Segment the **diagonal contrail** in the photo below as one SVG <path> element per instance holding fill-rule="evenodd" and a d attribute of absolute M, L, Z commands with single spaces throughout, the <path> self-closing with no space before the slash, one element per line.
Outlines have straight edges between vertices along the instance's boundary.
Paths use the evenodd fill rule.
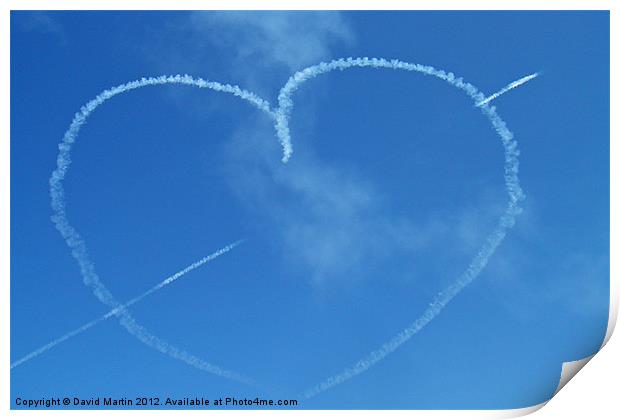
<path fill-rule="evenodd" d="M 522 85 L 535 78 L 538 77 L 539 73 L 534 73 L 523 77 L 509 84 L 503 88 L 499 91 L 489 96 L 476 104 L 476 107 L 480 107 L 492 101 L 498 97 L 511 90 Z"/>
<path fill-rule="evenodd" d="M 89 329 L 119 313 L 123 309 L 125 309 L 137 303 L 149 295 L 166 286 L 192 271 L 222 255 L 228 252 L 243 242 L 245 240 L 240 240 L 226 246 L 211 254 L 195 262 L 174 274 L 168 277 L 141 294 L 116 307 L 105 314 L 84 324 L 78 328 L 67 333 L 58 338 L 53 340 L 12 363 L 10 367 L 11 370 L 16 367 L 42 354 L 65 341 Z"/>

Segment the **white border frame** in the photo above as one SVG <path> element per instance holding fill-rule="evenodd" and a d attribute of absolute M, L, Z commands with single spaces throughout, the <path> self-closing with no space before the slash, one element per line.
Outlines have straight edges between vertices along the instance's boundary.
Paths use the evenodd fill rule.
<path fill-rule="evenodd" d="M 296 10 L 316 9 L 323 10 L 584 10 L 609 10 L 611 30 L 610 51 L 610 86 L 611 92 L 610 115 L 618 117 L 618 8 L 614 0 L 566 0 L 504 0 L 438 0 L 410 1 L 384 0 L 380 2 L 368 0 L 298 0 L 293 5 L 290 1 L 274 0 L 251 1 L 235 0 L 209 2 L 194 0 L 177 0 L 173 2 L 164 0 L 94 0 L 90 1 L 66 0 L 51 1 L 39 0 L 6 0 L 2 3 L 3 12 L 0 18 L 1 60 L 0 75 L 4 88 L 1 102 L 0 123 L 3 140 L 0 147 L 0 195 L 3 199 L 0 208 L 0 275 L 3 280 L 0 286 L 0 343 L 0 359 L 6 361 L 0 364 L 0 415 L 27 418 L 43 415 L 53 418 L 108 418 L 111 414 L 144 418 L 166 418 L 180 415 L 179 410 L 117 411 L 100 410 L 84 411 L 71 410 L 49 411 L 34 411 L 10 410 L 10 172 L 10 10 L 196 10 L 273 9 Z M 610 308 L 608 328 L 603 345 L 605 349 L 593 357 L 565 364 L 562 371 L 562 377 L 556 393 L 588 362 L 588 367 L 561 392 L 550 400 L 549 407 L 536 413 L 535 418 L 581 418 L 586 415 L 593 418 L 612 418 L 614 413 L 620 413 L 616 392 L 618 380 L 620 346 L 617 339 L 610 341 L 617 320 L 619 292 L 616 261 L 618 232 L 617 225 L 612 217 L 610 223 Z M 507 418 L 525 415 L 537 411 L 548 403 L 514 410 L 429 411 L 419 410 L 318 411 L 314 410 L 300 411 L 281 410 L 245 411 L 208 410 L 209 416 L 220 419 L 247 416 L 260 419 L 289 418 L 313 419 L 317 416 L 336 419 L 346 414 L 368 419 L 377 416 L 395 418 Z M 612 163 L 618 163 L 618 147 L 610 140 L 610 173 L 611 179 L 610 214 L 619 214 L 617 183 L 618 171 Z M 617 119 L 610 118 L 610 139 L 618 139 Z M 183 411 L 182 415 L 196 418 L 205 416 L 204 410 Z"/>

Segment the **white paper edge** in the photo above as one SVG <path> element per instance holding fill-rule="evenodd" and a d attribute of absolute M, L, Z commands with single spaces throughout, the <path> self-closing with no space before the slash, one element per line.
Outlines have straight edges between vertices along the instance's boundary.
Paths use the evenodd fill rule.
<path fill-rule="evenodd" d="M 611 98 L 611 115 L 616 107 L 614 73 L 618 70 L 614 50 L 616 29 L 614 25 L 618 25 L 617 6 L 613 0 L 570 0 L 559 2 L 548 0 L 507 0 L 502 2 L 478 0 L 463 2 L 459 0 L 422 0 L 415 2 L 405 2 L 386 0 L 380 2 L 365 0 L 350 1 L 344 0 L 326 0 L 298 1 L 294 4 L 290 1 L 264 0 L 257 4 L 247 1 L 234 0 L 207 2 L 196 0 L 178 0 L 174 1 L 154 0 L 143 2 L 132 0 L 104 0 L 78 1 L 59 0 L 52 2 L 41 0 L 10 0 L 3 2 L 2 31 L 3 62 L 9 54 L 9 10 L 45 9 L 54 10 L 82 9 L 87 10 L 132 9 L 136 10 L 153 8 L 161 10 L 190 9 L 284 9 L 366 9 L 475 10 L 542 10 L 611 10 Z M 405 418 L 397 413 L 407 413 L 406 418 L 496 418 L 513 418 L 533 413 L 545 406 L 597 353 L 577 361 L 564 362 L 558 386 L 551 399 L 533 406 L 507 410 L 477 410 L 381 411 L 382 415 Z M 2 288 L 3 312 L 3 344 L 0 348 L 3 359 L 9 361 L 10 335 L 10 270 L 9 266 L 10 236 L 9 199 L 2 207 L 2 256 L 0 261 L 5 280 Z M 64 419 L 68 417 L 94 417 L 109 418 L 110 412 L 105 410 L 87 411 L 10 411 L 9 400 L 0 397 L 0 414 L 29 418 L 42 415 Z M 316 413 L 328 418 L 341 418 L 340 411 L 325 412 L 321 411 L 270 411 L 252 412 L 256 418 L 291 417 L 301 417 L 316 418 Z M 613 333 L 617 319 L 618 303 L 618 292 L 617 281 L 612 269 L 610 281 L 610 310 L 607 332 L 600 350 L 607 344 Z M 178 415 L 179 411 L 150 411 L 119 412 L 115 413 L 148 418 Z M 6 140 L 10 138 L 8 121 L 10 97 L 7 93 L 2 102 L 2 113 L 1 120 Z M 10 379 L 9 363 L 5 363 L 6 368 L 0 368 L 2 389 L 7 393 L 10 388 Z M 247 412 L 209 410 L 209 416 L 218 418 L 235 417 Z M 8 174 L 10 150 L 9 141 L 5 141 L 2 151 L 3 168 Z M 7 88 L 4 92 L 10 92 L 10 78 L 8 65 L 4 62 L 0 70 L 4 84 Z M 2 197 L 10 197 L 9 174 L 1 176 Z M 183 411 L 183 415 L 200 417 L 204 417 L 204 411 Z M 612 117 L 609 137 L 613 138 L 617 131 Z M 614 247 L 615 226 L 611 225 L 612 255 Z M 611 215 L 616 207 L 612 190 L 611 199 Z M 363 411 L 346 411 L 359 413 L 361 418 L 371 418 Z M 611 142 L 611 158 L 617 155 Z M 611 179 L 617 178 L 611 165 Z"/>

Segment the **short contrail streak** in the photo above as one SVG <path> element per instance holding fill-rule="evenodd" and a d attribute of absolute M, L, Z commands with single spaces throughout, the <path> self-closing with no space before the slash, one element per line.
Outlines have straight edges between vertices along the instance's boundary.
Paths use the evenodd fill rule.
<path fill-rule="evenodd" d="M 143 293 L 133 298 L 103 315 L 86 323 L 77 329 L 73 330 L 41 347 L 12 363 L 10 367 L 12 369 L 42 354 L 65 341 L 91 328 L 115 315 L 122 309 L 130 307 L 156 291 L 168 285 L 188 273 L 224 254 L 228 252 L 244 241 L 240 240 L 228 245 L 213 253 L 193 263 L 182 270 L 163 280 Z"/>
<path fill-rule="evenodd" d="M 499 91 L 489 96 L 475 105 L 478 107 L 480 107 L 492 101 L 498 97 L 511 90 L 522 85 L 535 78 L 540 74 L 538 72 L 533 74 L 529 75 L 519 79 L 509 84 L 503 88 Z"/>

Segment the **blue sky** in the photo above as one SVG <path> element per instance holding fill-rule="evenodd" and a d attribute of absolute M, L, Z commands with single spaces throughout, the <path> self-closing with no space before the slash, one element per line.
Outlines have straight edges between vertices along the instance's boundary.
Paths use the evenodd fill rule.
<path fill-rule="evenodd" d="M 68 219 L 83 236 L 101 279 L 120 302 L 128 300 L 174 272 L 236 240 L 245 238 L 247 242 L 131 307 L 135 318 L 155 335 L 206 360 L 255 379 L 255 388 L 200 371 L 143 345 L 111 319 L 11 370 L 11 399 L 50 396 L 268 397 L 291 398 L 353 364 L 420 317 L 432 299 L 464 270 L 500 217 L 507 198 L 503 181 L 503 151 L 497 135 L 468 97 L 445 83 L 415 73 L 356 69 L 320 76 L 299 87 L 290 124 L 295 153 L 285 166 L 270 119 L 231 95 L 179 86 L 149 87 L 116 97 L 96 110 L 80 133 L 65 184 Z M 545 401 L 556 389 L 562 362 L 585 357 L 600 347 L 606 329 L 609 297 L 609 14 L 602 12 L 382 12 L 314 13 L 12 12 L 11 24 L 11 362 L 107 311 L 83 283 L 78 266 L 50 220 L 49 177 L 56 164 L 57 146 L 77 109 L 102 90 L 144 76 L 184 73 L 246 88 L 275 104 L 279 90 L 293 72 L 323 60 L 352 56 L 396 58 L 452 71 L 488 94 L 523 76 L 540 70 L 542 76 L 493 101 L 519 143 L 521 184 L 527 196 L 522 214 L 481 275 L 416 336 L 368 371 L 301 404 L 303 408 L 517 408 Z"/>

